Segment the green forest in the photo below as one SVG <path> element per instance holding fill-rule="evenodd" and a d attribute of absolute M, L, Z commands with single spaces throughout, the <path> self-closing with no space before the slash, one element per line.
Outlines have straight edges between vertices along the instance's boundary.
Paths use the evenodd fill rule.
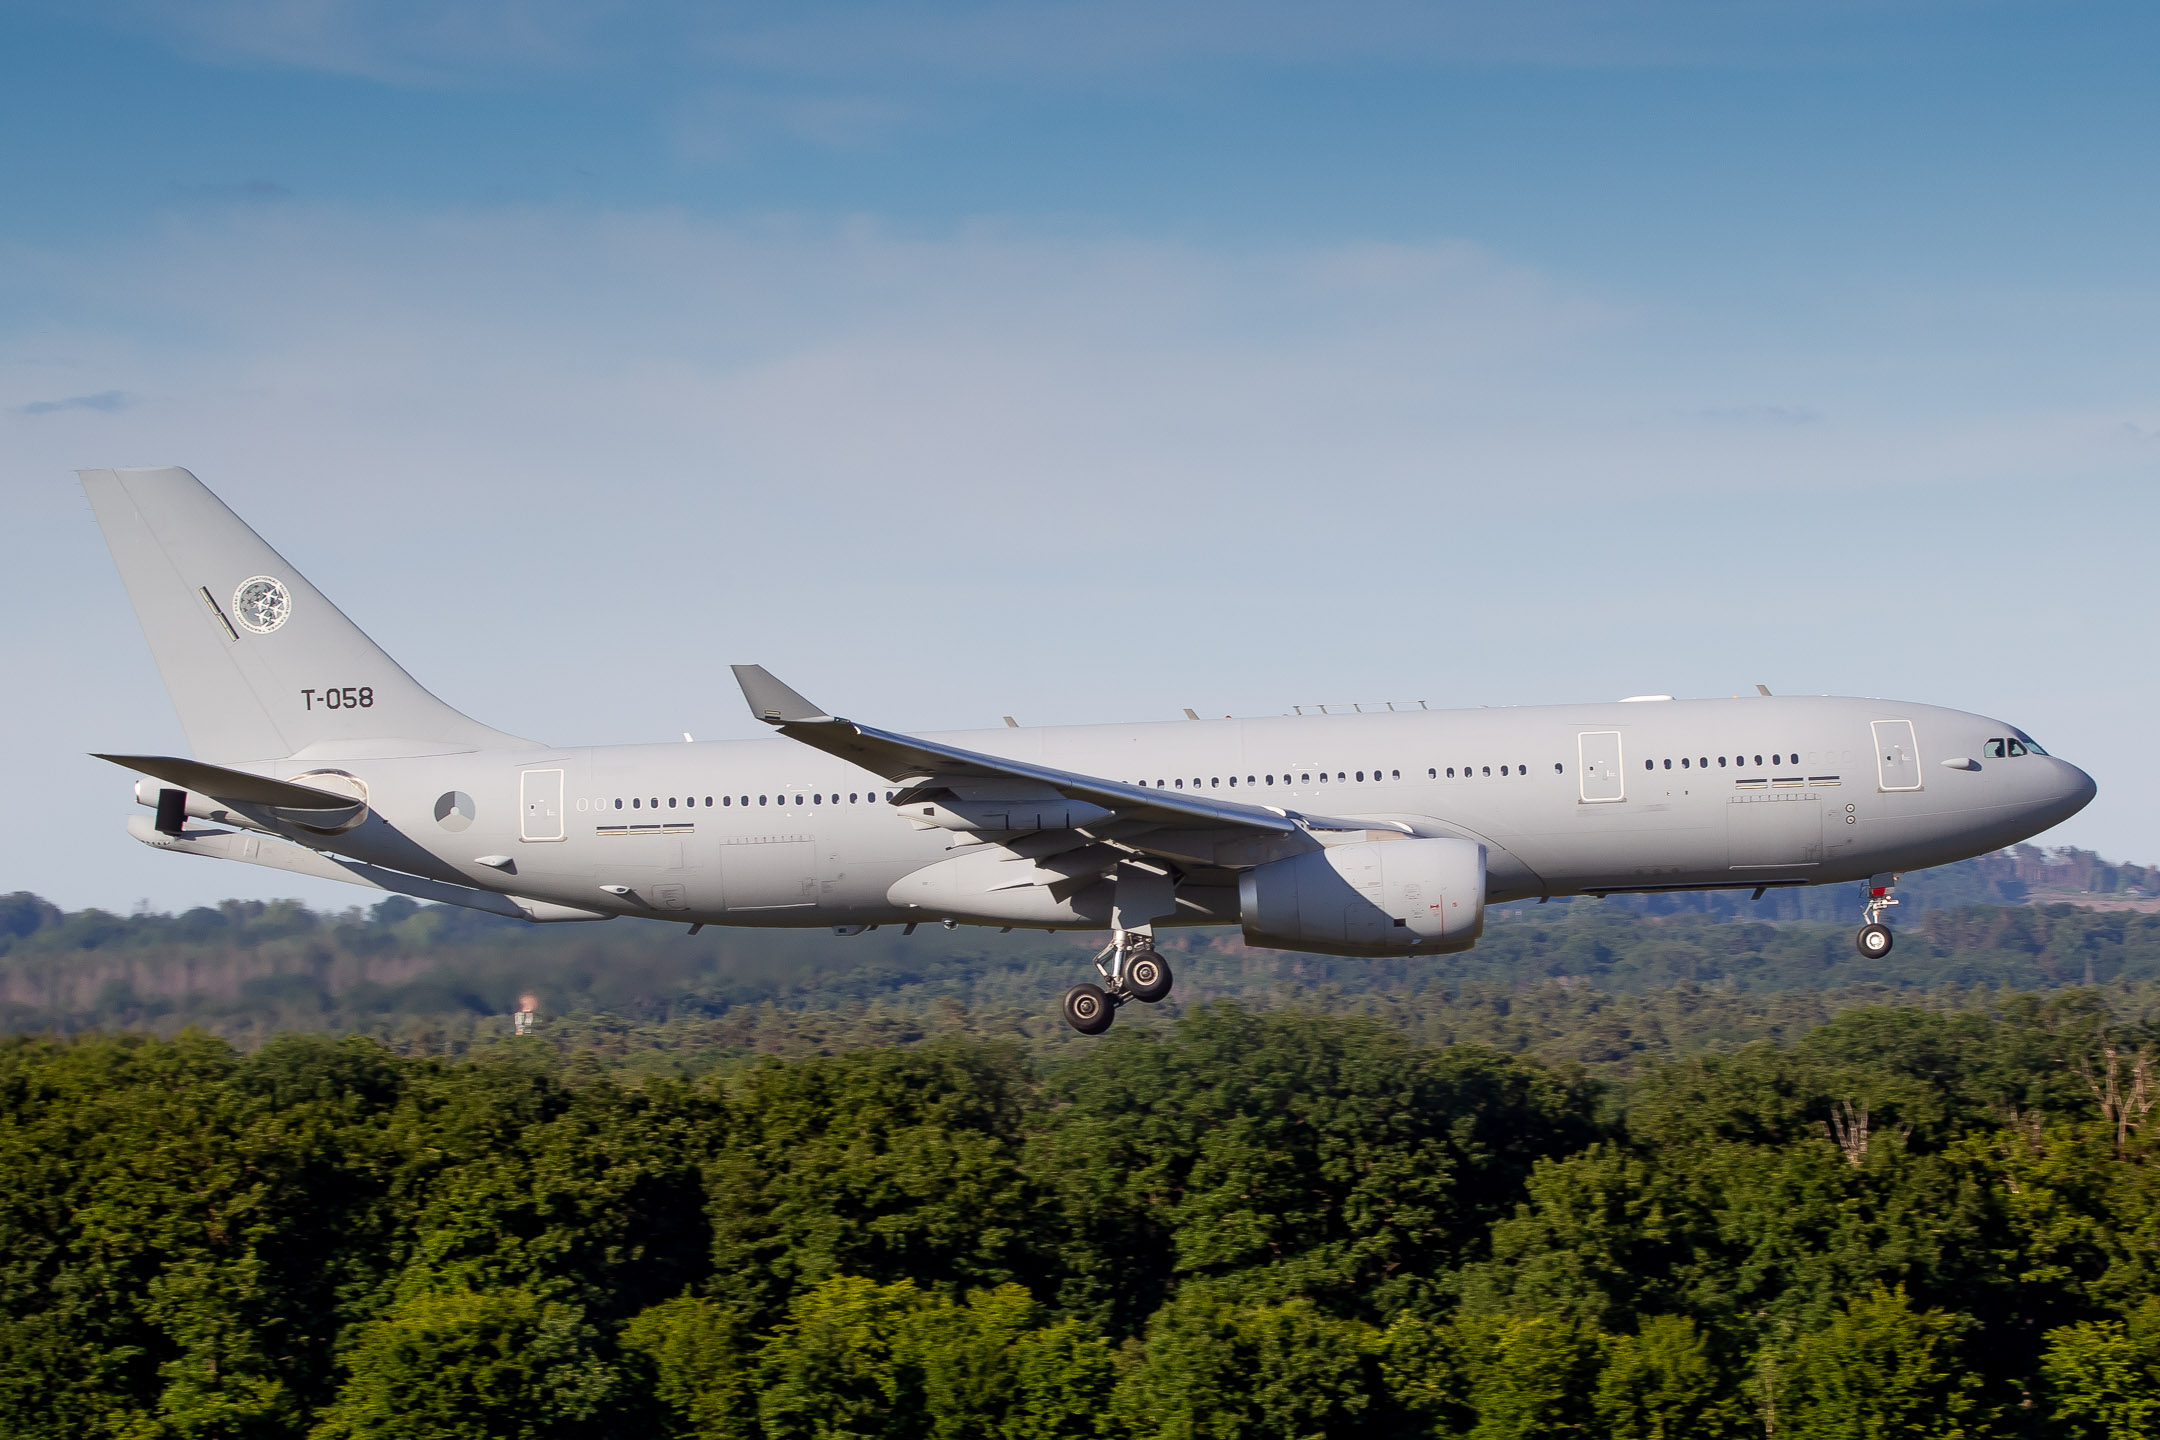
<path fill-rule="evenodd" d="M 686 934 L 656 925 L 529 928 L 395 901 L 340 914 L 238 902 L 181 915 L 65 913 L 28 895 L 0 899 L 0 1437 L 620 1437 L 1285 1440 L 1295 1437 L 2149 1437 L 2160 1434 L 2160 915 L 1993 894 L 1970 904 L 1971 872 L 1908 908 L 1887 961 L 1861 962 L 1844 921 L 1590 901 L 1502 910 L 1470 954 L 1401 963 L 1249 952 L 1218 932 L 1166 939 L 1179 992 L 1086 1041 L 1051 1010 L 1089 951 L 1071 936 Z M 509 1033 L 519 995 L 540 998 L 538 1030 Z"/>
<path fill-rule="evenodd" d="M 2009 997 L 1991 1014 L 1855 1008 L 1787 1044 L 1651 1065 L 1625 1090 L 1477 1044 L 1423 1045 L 1374 1020 L 1214 1003 L 1158 1027 L 1119 1029 L 1075 1060 L 1036 1066 L 1011 1043 L 962 1038 L 726 1066 L 694 1079 L 622 1076 L 516 1041 L 474 1059 L 402 1058 L 364 1037 L 286 1036 L 246 1055 L 207 1035 L 11 1039 L 0 1052 L 0 1425 L 8 1436 L 1284 1436 L 2150 1436 L 2160 1429 L 2160 1197 L 2148 1120 L 2154 1032 L 2076 993 Z"/>

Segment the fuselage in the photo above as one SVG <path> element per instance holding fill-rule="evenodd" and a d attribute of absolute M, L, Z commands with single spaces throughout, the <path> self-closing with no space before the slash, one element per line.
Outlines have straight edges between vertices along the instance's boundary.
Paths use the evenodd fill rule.
<path fill-rule="evenodd" d="M 2024 840 L 2076 813 L 2094 794 L 2093 781 L 2004 722 L 1939 707 L 1836 697 L 1751 697 L 970 731 L 932 737 L 974 751 L 1147 786 L 1194 791 L 1297 812 L 1398 823 L 1419 836 L 1465 836 L 1488 846 L 1489 901 L 1618 891 L 1834 883 L 1946 863 Z M 317 752 L 264 768 L 282 779 L 337 769 L 365 784 L 369 816 L 353 831 L 307 843 L 401 871 L 584 909 L 700 923 L 754 926 L 845 926 L 952 918 L 893 898 L 901 880 L 983 839 L 936 827 L 890 801 L 901 786 L 788 739 L 371 757 Z M 1181 876 L 1180 922 L 1235 923 L 1235 886 L 1202 865 Z"/>

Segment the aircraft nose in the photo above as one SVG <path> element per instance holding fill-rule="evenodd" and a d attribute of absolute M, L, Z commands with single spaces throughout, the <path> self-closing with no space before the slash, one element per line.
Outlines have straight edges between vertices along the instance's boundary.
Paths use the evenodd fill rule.
<path fill-rule="evenodd" d="M 2053 771 L 2053 782 L 2048 809 L 2055 822 L 2068 818 L 2084 808 L 2097 795 L 2097 786 L 2093 779 L 2079 767 L 2053 757 L 2048 757 Z"/>

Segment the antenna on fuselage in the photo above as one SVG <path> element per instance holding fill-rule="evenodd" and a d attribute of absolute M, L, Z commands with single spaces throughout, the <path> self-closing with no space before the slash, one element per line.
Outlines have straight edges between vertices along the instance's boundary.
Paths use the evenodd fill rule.
<path fill-rule="evenodd" d="M 1772 693 L 1767 686 L 1757 682 L 1755 687 L 1759 694 L 1764 697 L 1770 697 Z"/>

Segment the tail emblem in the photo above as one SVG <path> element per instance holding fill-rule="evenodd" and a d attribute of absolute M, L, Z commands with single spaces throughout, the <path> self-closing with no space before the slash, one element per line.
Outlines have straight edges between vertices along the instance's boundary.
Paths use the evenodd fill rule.
<path fill-rule="evenodd" d="M 268 634 L 282 626 L 291 615 L 291 596 L 285 585 L 277 579 L 266 576 L 255 576 L 244 581 L 234 593 L 233 610 L 242 625 L 257 634 Z"/>

